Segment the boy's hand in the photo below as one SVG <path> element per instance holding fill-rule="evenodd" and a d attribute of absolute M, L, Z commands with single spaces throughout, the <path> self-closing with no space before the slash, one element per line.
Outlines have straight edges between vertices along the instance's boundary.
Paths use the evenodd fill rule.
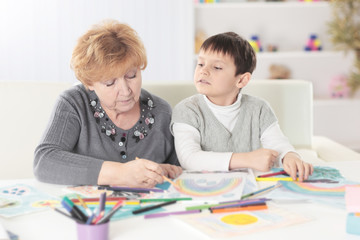
<path fill-rule="evenodd" d="M 283 165 L 284 169 L 292 178 L 295 181 L 297 177 L 297 173 L 298 171 L 298 175 L 299 181 L 303 181 L 307 179 L 308 179 L 309 175 L 312 175 L 313 171 L 313 166 L 310 164 L 303 161 L 299 158 L 297 154 L 290 152 L 284 156 L 283 161 Z"/>
<path fill-rule="evenodd" d="M 238 168 L 247 167 L 260 171 L 265 172 L 270 171 L 270 170 L 273 166 L 275 163 L 278 156 L 278 152 L 270 149 L 268 149 L 262 148 L 251 152 L 239 153 L 234 153 L 230 161 L 230 163 L 229 170 Z"/>
<path fill-rule="evenodd" d="M 182 168 L 179 166 L 177 166 L 169 164 L 160 164 L 161 169 L 162 167 L 163 175 L 172 179 L 177 178 L 182 172 Z"/>

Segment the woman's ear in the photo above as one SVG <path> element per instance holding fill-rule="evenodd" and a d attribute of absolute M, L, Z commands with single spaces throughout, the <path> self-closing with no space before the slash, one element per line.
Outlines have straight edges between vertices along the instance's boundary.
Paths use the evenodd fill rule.
<path fill-rule="evenodd" d="M 250 80 L 252 75 L 250 74 L 252 73 L 247 72 L 243 74 L 239 74 L 238 80 L 236 85 L 238 85 L 236 86 L 240 89 L 246 86 Z"/>

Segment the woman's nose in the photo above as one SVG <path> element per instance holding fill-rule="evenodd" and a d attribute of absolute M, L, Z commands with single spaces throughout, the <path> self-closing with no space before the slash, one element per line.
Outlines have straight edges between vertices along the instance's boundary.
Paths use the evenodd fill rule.
<path fill-rule="evenodd" d="M 118 83 L 119 81 L 119 83 L 117 87 L 120 94 L 124 96 L 126 96 L 130 94 L 131 92 L 131 90 L 127 82 L 128 81 L 126 81 L 123 79 L 119 79 Z"/>

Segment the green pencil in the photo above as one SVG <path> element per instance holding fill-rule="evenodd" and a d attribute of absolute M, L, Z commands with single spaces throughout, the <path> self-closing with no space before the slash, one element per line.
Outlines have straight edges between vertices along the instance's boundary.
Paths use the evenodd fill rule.
<path fill-rule="evenodd" d="M 198 210 L 209 209 L 211 207 L 217 206 L 221 204 L 202 204 L 204 205 L 199 205 L 186 207 L 186 210 Z"/>
<path fill-rule="evenodd" d="M 177 201 L 192 200 L 192 198 L 160 198 L 158 199 L 140 199 L 140 203 L 153 202 L 167 202 L 176 200 Z"/>

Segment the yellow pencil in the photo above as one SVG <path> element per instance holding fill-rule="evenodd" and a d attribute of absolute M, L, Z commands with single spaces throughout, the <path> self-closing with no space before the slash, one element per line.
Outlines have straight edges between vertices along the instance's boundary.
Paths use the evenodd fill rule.
<path fill-rule="evenodd" d="M 163 175 L 162 174 L 163 179 L 168 182 L 177 189 L 181 188 L 180 187 L 170 179 Z M 137 157 L 134 159 L 138 160 L 140 158 Z"/>
<path fill-rule="evenodd" d="M 93 215 L 92 214 L 91 210 L 89 209 L 87 205 L 79 195 L 78 194 L 76 195 L 79 200 L 80 203 L 83 207 L 88 215 L 89 216 Z"/>
<path fill-rule="evenodd" d="M 177 189 L 181 188 L 180 187 L 179 185 L 175 183 L 170 179 L 163 175 L 164 176 L 162 176 L 164 180 L 168 182 Z"/>
<path fill-rule="evenodd" d="M 262 178 L 256 177 L 256 181 L 295 181 L 290 177 L 270 177 L 266 178 L 260 177 Z M 296 181 L 300 180 L 297 177 Z"/>

